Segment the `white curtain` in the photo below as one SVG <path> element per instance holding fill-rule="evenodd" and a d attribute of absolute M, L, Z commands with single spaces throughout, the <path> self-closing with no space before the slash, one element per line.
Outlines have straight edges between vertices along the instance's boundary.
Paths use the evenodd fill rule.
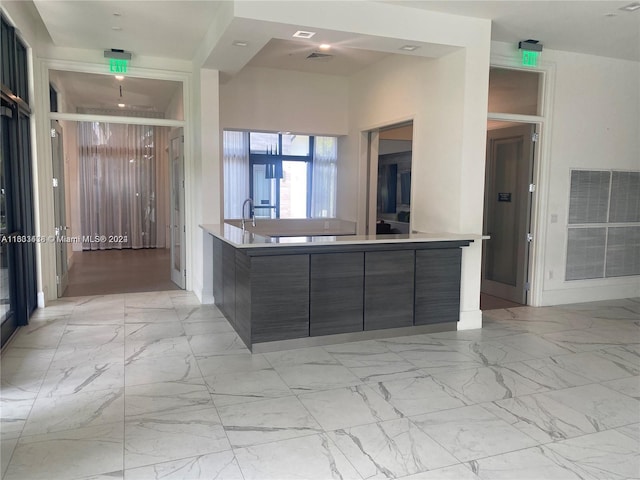
<path fill-rule="evenodd" d="M 95 122 L 83 122 L 78 125 L 80 191 L 83 249 L 92 250 L 131 248 L 154 248 L 158 245 L 157 238 L 158 204 L 165 201 L 158 198 L 158 176 L 157 140 L 154 127 L 148 126 L 114 124 Z"/>
<path fill-rule="evenodd" d="M 245 199 L 249 197 L 249 136 L 248 132 L 236 131 L 224 131 L 223 138 L 223 158 L 224 180 L 224 219 L 242 218 L 242 205 Z"/>
<path fill-rule="evenodd" d="M 316 136 L 314 147 L 312 178 L 311 213 L 311 218 L 334 218 L 336 214 L 337 165 L 337 138 Z"/>

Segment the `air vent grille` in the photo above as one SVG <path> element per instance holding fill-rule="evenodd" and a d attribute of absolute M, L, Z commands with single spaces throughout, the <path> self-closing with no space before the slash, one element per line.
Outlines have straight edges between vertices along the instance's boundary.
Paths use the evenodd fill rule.
<path fill-rule="evenodd" d="M 313 52 L 305 58 L 312 60 L 323 60 L 327 61 L 332 59 L 334 55 L 317 52 Z"/>

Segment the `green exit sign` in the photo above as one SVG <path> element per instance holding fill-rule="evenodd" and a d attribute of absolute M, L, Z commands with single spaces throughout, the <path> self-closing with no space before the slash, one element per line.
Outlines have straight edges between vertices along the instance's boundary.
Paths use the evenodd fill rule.
<path fill-rule="evenodd" d="M 522 65 L 534 67 L 537 66 L 538 59 L 540 52 L 527 50 L 522 50 Z"/>
<path fill-rule="evenodd" d="M 127 73 L 128 63 L 128 61 L 124 59 L 117 59 L 111 58 L 110 61 L 110 72 L 113 73 Z"/>

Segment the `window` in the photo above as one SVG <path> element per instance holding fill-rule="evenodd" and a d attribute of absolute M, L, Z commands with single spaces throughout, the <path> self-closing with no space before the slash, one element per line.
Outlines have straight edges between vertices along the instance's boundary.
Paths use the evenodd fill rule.
<path fill-rule="evenodd" d="M 282 133 L 225 131 L 223 143 L 224 156 L 225 200 L 225 218 L 236 218 L 242 215 L 240 208 L 243 200 L 248 196 L 253 199 L 255 216 L 259 218 L 325 218 L 335 217 L 336 210 L 335 206 L 337 175 L 337 138 Z M 248 187 L 243 186 L 248 176 Z"/>

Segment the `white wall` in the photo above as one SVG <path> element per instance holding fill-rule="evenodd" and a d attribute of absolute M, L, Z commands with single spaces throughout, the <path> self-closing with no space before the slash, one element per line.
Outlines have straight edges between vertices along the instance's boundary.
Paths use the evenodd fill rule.
<path fill-rule="evenodd" d="M 222 128 L 233 129 L 280 131 L 290 131 L 301 134 L 341 135 L 347 134 L 347 81 L 344 77 L 253 67 L 245 67 L 240 73 L 226 83 L 220 86 L 220 119 Z"/>
<path fill-rule="evenodd" d="M 570 168 L 640 170 L 640 62 L 634 62 L 566 52 L 544 50 L 544 60 L 555 64 L 556 78 L 552 109 L 552 130 L 550 134 L 550 148 L 547 208 L 546 216 L 541 220 L 548 223 L 545 241 L 543 304 L 548 305 L 633 296 L 640 295 L 640 280 L 637 276 L 616 278 L 564 282 L 565 271 L 570 178 Z M 558 223 L 551 223 L 551 215 L 557 215 Z"/>

